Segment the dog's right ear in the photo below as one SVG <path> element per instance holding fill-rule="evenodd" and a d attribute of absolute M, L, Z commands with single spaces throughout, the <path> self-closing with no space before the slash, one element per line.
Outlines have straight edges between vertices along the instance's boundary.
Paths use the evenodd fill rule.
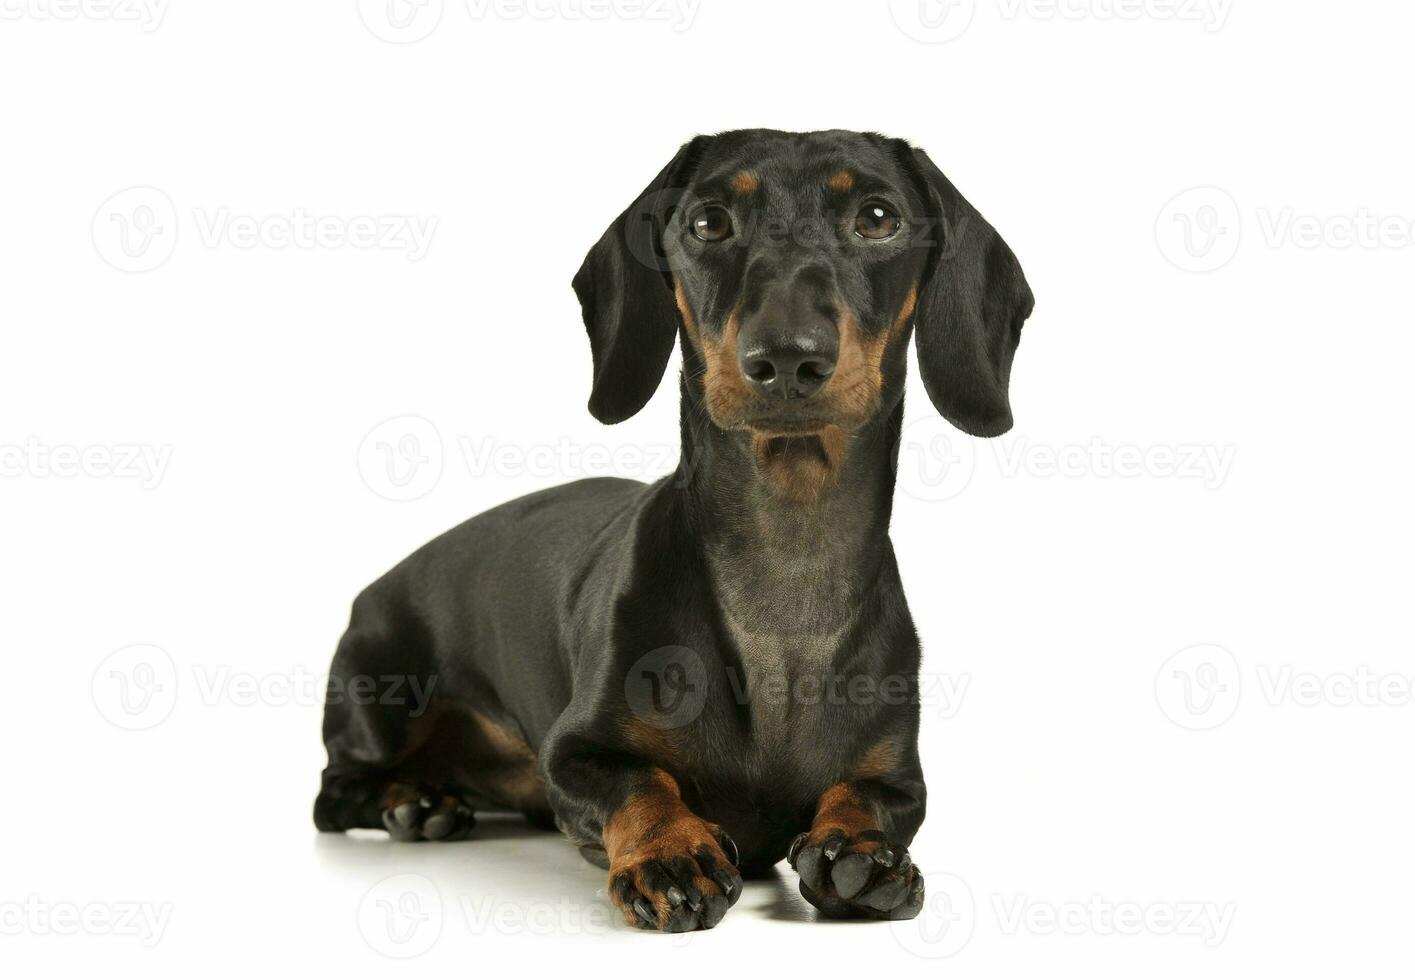
<path fill-rule="evenodd" d="M 676 339 L 678 314 L 660 240 L 670 211 L 678 204 L 704 138 L 698 137 L 683 146 L 633 204 L 619 216 L 589 252 L 573 282 L 591 344 L 594 374 L 589 410 L 596 419 L 609 425 L 635 415 L 651 398 L 661 380 Z"/>

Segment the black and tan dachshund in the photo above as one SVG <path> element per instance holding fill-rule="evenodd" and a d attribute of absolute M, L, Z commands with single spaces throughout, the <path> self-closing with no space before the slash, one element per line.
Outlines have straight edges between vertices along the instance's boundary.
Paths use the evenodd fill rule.
<path fill-rule="evenodd" d="M 1033 297 L 1013 252 L 920 149 L 870 133 L 741 131 L 692 139 L 594 245 L 574 280 L 594 358 L 590 412 L 605 424 L 634 416 L 657 389 L 676 339 L 681 343 L 681 462 L 675 474 L 650 485 L 623 479 L 587 479 L 520 498 L 474 518 L 424 546 L 360 594 L 333 662 L 323 730 L 329 757 L 314 813 L 320 831 L 383 827 L 398 840 L 456 840 L 472 830 L 475 810 L 517 810 L 538 826 L 557 827 L 609 873 L 609 896 L 631 925 L 669 931 L 714 927 L 741 893 L 742 876 L 764 875 L 785 856 L 800 876 L 800 893 L 826 915 L 903 919 L 919 913 L 925 885 L 907 850 L 925 815 L 925 788 L 917 751 L 919 647 L 887 533 L 901 429 L 908 340 L 913 333 L 924 386 L 936 410 L 964 433 L 993 437 L 1011 428 L 1008 374 Z M 389 677 L 429 699 L 375 696 Z"/>

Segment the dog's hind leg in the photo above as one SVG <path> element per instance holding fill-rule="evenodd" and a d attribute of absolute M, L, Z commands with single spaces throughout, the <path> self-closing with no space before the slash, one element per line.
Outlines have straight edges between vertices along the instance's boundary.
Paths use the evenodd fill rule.
<path fill-rule="evenodd" d="M 330 758 L 315 807 L 315 823 L 320 830 L 385 829 L 398 840 L 456 840 L 466 836 L 475 824 L 474 810 L 520 812 L 536 828 L 556 829 L 538 760 L 518 725 L 505 713 L 491 685 L 468 659 L 449 666 L 430 653 L 434 646 L 414 616 L 389 614 L 398 604 L 361 599 L 332 663 L 324 723 L 324 740 Z"/>
<path fill-rule="evenodd" d="M 413 622 L 396 622 L 368 602 L 360 602 L 334 657 L 326 697 L 323 735 L 329 758 L 313 813 L 318 830 L 335 832 L 359 828 L 385 829 L 398 840 L 447 840 L 463 838 L 475 823 L 471 802 L 452 777 L 451 766 L 445 774 L 429 772 L 426 764 L 412 764 L 436 726 L 439 672 L 434 661 L 420 652 L 426 648 Z"/>

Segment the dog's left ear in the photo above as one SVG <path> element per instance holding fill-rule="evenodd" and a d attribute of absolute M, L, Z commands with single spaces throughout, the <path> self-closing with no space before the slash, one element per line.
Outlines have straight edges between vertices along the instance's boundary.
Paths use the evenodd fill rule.
<path fill-rule="evenodd" d="M 594 374 L 589 410 L 594 417 L 605 424 L 616 424 L 636 414 L 651 398 L 661 380 L 676 339 L 678 314 L 660 240 L 670 211 L 678 203 L 704 137 L 698 137 L 683 146 L 633 204 L 619 216 L 589 252 L 573 282 L 591 344 Z"/>
<path fill-rule="evenodd" d="M 997 436 L 1011 429 L 1013 422 L 1008 394 L 1010 371 L 1023 324 L 1033 310 L 1034 299 L 1017 258 L 999 235 L 963 197 L 922 150 L 903 148 L 928 201 L 933 222 L 933 250 L 915 312 L 915 343 L 924 386 L 934 406 L 952 425 L 973 436 Z"/>

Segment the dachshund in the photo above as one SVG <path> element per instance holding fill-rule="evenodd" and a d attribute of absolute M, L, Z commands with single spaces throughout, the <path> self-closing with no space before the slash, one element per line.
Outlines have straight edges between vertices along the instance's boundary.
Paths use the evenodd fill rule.
<path fill-rule="evenodd" d="M 874 133 L 746 131 L 692 138 L 602 235 L 573 279 L 594 361 L 589 412 L 606 425 L 633 417 L 657 390 L 676 342 L 681 348 L 681 463 L 659 482 L 590 478 L 519 498 L 473 518 L 425 545 L 359 594 L 333 662 L 322 731 L 329 758 L 314 811 L 318 830 L 385 829 L 398 841 L 452 841 L 474 833 L 476 811 L 518 811 L 537 827 L 559 830 L 608 873 L 608 897 L 632 927 L 674 932 L 715 926 L 741 894 L 744 877 L 765 876 L 784 857 L 799 876 L 800 894 L 825 916 L 900 919 L 919 913 L 925 880 L 907 851 L 925 815 L 925 786 L 918 753 L 920 648 L 888 536 L 911 334 L 928 399 L 949 424 L 974 437 L 993 437 L 1010 429 L 1009 370 L 1034 298 L 1013 251 L 919 148 Z M 382 678 L 429 695 L 417 711 L 402 697 L 377 696 Z"/>

